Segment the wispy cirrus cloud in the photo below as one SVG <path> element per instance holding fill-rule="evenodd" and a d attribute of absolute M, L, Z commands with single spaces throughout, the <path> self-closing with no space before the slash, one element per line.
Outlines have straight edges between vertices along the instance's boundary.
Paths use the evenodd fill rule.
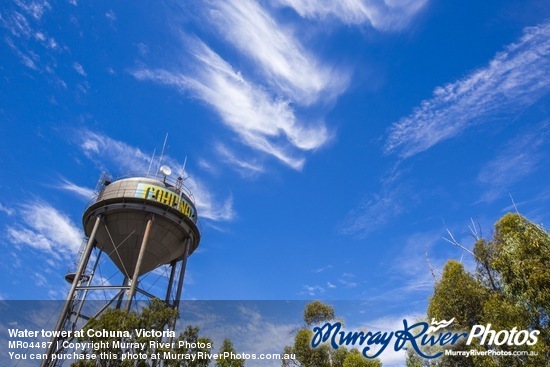
<path fill-rule="evenodd" d="M 541 165 L 541 161 L 549 156 L 544 153 L 548 151 L 548 139 L 550 122 L 545 121 L 533 129 L 525 133 L 509 142 L 501 149 L 496 157 L 483 166 L 478 176 L 476 181 L 486 189 L 479 201 L 486 202 L 492 201 L 503 195 L 508 195 L 507 191 L 515 184 L 528 176 L 532 173 Z"/>
<path fill-rule="evenodd" d="M 52 8 L 48 1 L 22 1 L 20 0 L 15 2 L 23 11 L 33 17 L 34 19 L 39 20 L 43 15 L 47 11 L 51 10 Z"/>
<path fill-rule="evenodd" d="M 389 269 L 389 274 L 399 274 L 401 283 L 398 289 L 400 295 L 409 294 L 425 293 L 432 290 L 434 285 L 434 276 L 438 277 L 446 261 L 456 253 L 452 246 L 441 248 L 437 248 L 438 243 L 446 246 L 446 242 L 442 240 L 443 228 L 441 230 L 413 233 L 408 235 L 400 253 L 393 258 L 393 262 Z"/>
<path fill-rule="evenodd" d="M 328 292 L 329 294 L 337 288 L 345 288 L 350 289 L 359 287 L 362 282 L 356 278 L 356 275 L 345 272 L 339 275 L 329 274 L 323 274 L 324 280 L 315 285 L 305 284 L 307 285 L 302 285 L 302 289 L 297 294 L 311 296 L 318 296 Z M 328 270 L 333 268 L 332 264 L 325 267 L 313 270 L 313 273 L 320 274 Z"/>
<path fill-rule="evenodd" d="M 238 336 L 247 336 L 244 338 L 237 337 L 233 339 L 240 349 L 248 352 L 256 351 L 263 354 L 272 353 L 276 353 L 284 350 L 285 346 L 289 344 L 291 339 L 291 332 L 297 326 L 288 322 L 275 321 L 272 319 L 266 318 L 263 314 L 253 307 L 248 307 L 243 305 L 239 308 L 242 316 L 245 321 L 236 326 L 235 329 L 239 332 Z M 269 361 L 258 361 L 257 366 L 273 366 L 274 364 Z M 269 338 L 265 338 L 264 335 L 269 335 Z"/>
<path fill-rule="evenodd" d="M 221 117 L 223 123 L 237 134 L 245 144 L 254 149 L 273 156 L 292 168 L 299 170 L 304 166 L 304 158 L 296 156 L 295 149 L 308 150 L 318 148 L 328 141 L 329 133 L 325 126 L 321 123 L 308 127 L 298 121 L 288 101 L 273 98 L 262 88 L 248 81 L 202 41 L 196 39 L 188 43 L 188 48 L 196 61 L 195 75 L 188 74 L 188 67 L 183 71 L 176 71 L 141 69 L 133 72 L 134 77 L 140 80 L 148 80 L 177 88 L 181 92 L 189 92 L 215 109 Z"/>
<path fill-rule="evenodd" d="M 61 178 L 62 183 L 54 187 L 71 192 L 76 194 L 82 198 L 86 200 L 90 200 L 94 194 L 94 190 L 90 188 L 76 185 L 76 184 L 64 178 Z"/>
<path fill-rule="evenodd" d="M 143 172 L 147 172 L 151 157 L 142 152 L 139 148 L 136 148 L 121 141 L 112 138 L 103 134 L 92 132 L 88 130 L 84 130 L 80 132 L 80 140 L 79 144 L 82 151 L 87 157 L 95 162 L 99 165 L 101 169 L 105 169 L 105 160 L 116 164 L 118 171 L 127 171 L 130 173 Z"/>
<path fill-rule="evenodd" d="M 74 62 L 72 66 L 75 71 L 80 75 L 86 78 L 87 74 L 83 67 L 80 63 L 76 62 Z"/>
<path fill-rule="evenodd" d="M 426 150 L 442 141 L 455 137 L 466 129 L 476 125 L 504 117 L 508 117 L 538 101 L 550 91 L 550 21 L 534 27 L 526 28 L 523 35 L 519 41 L 509 45 L 492 59 L 487 66 L 476 70 L 460 80 L 435 89 L 432 98 L 424 101 L 408 116 L 391 125 L 385 146 L 385 153 L 397 152 L 401 157 L 406 158 Z"/>
<path fill-rule="evenodd" d="M 298 293 L 301 295 L 305 295 L 313 297 L 313 296 L 317 296 L 326 292 L 326 288 L 324 286 L 316 285 L 303 285 L 302 290 Z"/>
<path fill-rule="evenodd" d="M 13 6 L 6 6 L 0 14 L 0 24 L 13 36 L 19 38 L 30 39 L 34 33 L 34 23 L 40 20 L 44 13 L 51 10 L 51 5 L 46 1 L 15 1 Z"/>
<path fill-rule="evenodd" d="M 151 167 L 151 161 L 152 157 L 144 153 L 139 149 L 121 141 L 112 138 L 105 135 L 85 130 L 80 132 L 81 139 L 79 144 L 82 151 L 88 158 L 96 162 L 101 169 L 108 170 L 108 166 L 114 166 L 118 172 L 125 170 L 131 174 L 146 174 L 151 168 L 151 172 L 156 171 L 156 164 L 158 156 Z M 235 218 L 235 212 L 233 208 L 233 198 L 229 197 L 220 203 L 215 197 L 199 179 L 195 177 L 190 177 L 185 182 L 186 186 L 190 189 L 193 194 L 195 200 L 195 204 L 200 217 L 209 219 L 215 221 L 227 221 Z M 165 155 L 163 160 L 173 168 L 178 167 L 182 167 L 182 164 Z"/>
<path fill-rule="evenodd" d="M 25 203 L 17 210 L 17 214 L 20 219 L 19 223 L 7 227 L 7 236 L 9 241 L 14 244 L 23 244 L 52 255 L 56 258 L 70 258 L 76 254 L 82 241 L 83 235 L 81 231 L 66 214 L 61 212 L 46 202 L 34 201 L 31 203 Z"/>
<path fill-rule="evenodd" d="M 344 286 L 348 288 L 354 288 L 358 286 L 359 286 L 359 282 L 352 280 L 357 277 L 353 274 L 348 273 L 344 273 L 338 278 L 338 282 Z M 335 288 L 335 286 L 332 287 Z"/>
<path fill-rule="evenodd" d="M 236 156 L 236 153 L 220 142 L 219 144 L 216 144 L 215 149 L 218 154 L 224 162 L 230 164 L 233 169 L 239 172 L 244 176 L 248 176 L 260 173 L 264 171 L 263 167 L 260 163 L 253 161 L 247 161 Z"/>
<path fill-rule="evenodd" d="M 367 23 L 373 27 L 381 31 L 397 31 L 406 27 L 414 16 L 428 3 L 428 0 L 395 0 L 391 1 L 365 0 L 318 1 L 314 0 L 277 0 L 280 5 L 293 8 L 298 14 L 304 18 L 319 20 L 336 19 L 345 24 L 356 25 Z"/>
<path fill-rule="evenodd" d="M 374 194 L 360 203 L 357 208 L 350 211 L 346 216 L 343 222 L 341 230 L 342 234 L 357 236 L 359 238 L 365 238 L 370 234 L 378 230 L 390 221 L 405 211 L 405 207 L 403 203 L 403 189 L 398 186 L 394 187 L 390 185 L 382 189 L 381 192 Z"/>
<path fill-rule="evenodd" d="M 1 202 L 0 205 L 0 212 L 2 212 L 9 216 L 11 216 L 15 214 L 15 209 L 14 209 L 10 207 L 3 206 Z"/>
<path fill-rule="evenodd" d="M 330 264 L 323 267 L 317 268 L 311 271 L 314 273 L 320 273 L 330 269 L 333 268 L 333 265 Z"/>
<path fill-rule="evenodd" d="M 212 3 L 209 18 L 213 24 L 224 38 L 260 66 L 271 87 L 287 98 L 298 104 L 308 105 L 324 98 L 332 99 L 345 90 L 349 78 L 345 73 L 336 71 L 324 65 L 305 49 L 291 32 L 282 28 L 270 14 L 255 1 L 247 0 L 231 0 Z"/>
<path fill-rule="evenodd" d="M 220 203 L 202 182 L 195 178 L 189 178 L 186 182 L 186 184 L 193 194 L 195 198 L 195 204 L 200 217 L 209 219 L 215 221 L 229 221 L 235 218 L 236 214 L 233 205 L 233 197 L 230 196 Z"/>
<path fill-rule="evenodd" d="M 6 29 L 7 33 L 3 39 L 10 48 L 20 60 L 21 63 L 30 69 L 48 74 L 54 74 L 54 70 L 57 66 L 57 61 L 51 53 L 42 54 L 42 58 L 36 51 L 35 44 L 39 44 L 49 51 L 60 51 L 59 43 L 45 31 L 42 28 L 42 19 L 45 14 L 52 11 L 52 6 L 46 1 L 28 1 L 18 0 L 0 9 L 0 26 Z"/>
<path fill-rule="evenodd" d="M 216 51 L 220 44 L 213 48 L 197 36 L 189 36 L 175 21 L 173 25 L 174 33 L 181 41 L 175 52 L 179 54 L 178 61 L 169 63 L 177 66 L 159 68 L 141 67 L 130 72 L 137 79 L 167 85 L 203 102 L 218 114 L 222 123 L 236 134 L 243 145 L 277 159 L 293 169 L 301 170 L 305 162 L 304 151 L 311 151 L 323 146 L 332 138 L 322 118 L 304 118 L 312 105 L 327 104 L 346 90 L 349 79 L 348 73 L 326 64 L 309 51 L 292 31 L 278 23 L 271 10 L 252 0 L 230 1 L 203 1 L 196 11 L 200 29 L 206 24 L 226 49 L 225 56 Z M 233 65 L 250 65 L 245 74 Z M 255 163 L 250 172 L 259 166 Z M 180 19 L 174 14 L 173 19 Z"/>

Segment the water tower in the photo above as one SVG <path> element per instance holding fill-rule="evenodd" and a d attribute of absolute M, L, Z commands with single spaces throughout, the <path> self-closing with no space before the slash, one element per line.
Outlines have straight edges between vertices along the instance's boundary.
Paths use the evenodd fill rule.
<path fill-rule="evenodd" d="M 184 186 L 182 177 L 172 179 L 170 167 L 162 166 L 158 175 L 135 176 L 111 180 L 104 173 L 101 177 L 98 186 L 96 199 L 88 206 L 83 215 L 82 222 L 87 240 L 83 243 L 75 271 L 70 272 L 65 276 L 71 286 L 54 331 L 73 331 L 82 327 L 86 320 L 96 316 L 109 307 L 130 309 L 135 302 L 138 294 L 148 298 L 156 297 L 140 287 L 140 278 L 163 265 L 168 265 L 169 273 L 162 297 L 168 306 L 177 309 L 180 301 L 187 259 L 197 249 L 200 239 L 200 233 L 197 224 L 197 215 L 191 192 Z M 115 265 L 122 281 L 118 286 L 109 283 L 97 285 L 92 282 L 99 262 L 103 261 L 102 256 L 107 255 L 110 262 Z M 85 315 L 87 298 L 90 292 L 98 290 L 107 291 L 113 296 L 93 315 Z M 41 366 L 58 366 L 62 361 L 54 356 L 65 352 L 58 342 L 73 338 L 71 337 L 52 337 L 52 343 Z M 175 322 L 168 327 L 174 331 Z M 95 248 L 95 256 L 91 254 Z"/>

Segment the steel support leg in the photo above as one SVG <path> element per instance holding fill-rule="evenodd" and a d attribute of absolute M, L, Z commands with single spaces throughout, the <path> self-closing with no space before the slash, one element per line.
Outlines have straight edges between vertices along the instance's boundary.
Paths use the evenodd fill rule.
<path fill-rule="evenodd" d="M 130 310 L 133 298 L 135 294 L 138 283 L 141 265 L 144 257 L 148 242 L 150 232 L 153 222 L 154 217 L 155 216 L 151 215 L 147 222 L 143 240 L 140 249 L 135 269 L 134 268 L 134 273 L 131 279 L 131 283 L 129 291 L 128 298 L 126 305 L 126 310 Z"/>
<path fill-rule="evenodd" d="M 98 215 L 84 252 L 81 259 L 66 300 L 55 328 L 55 332 L 60 332 L 68 316 L 71 306 L 73 302 L 76 288 L 87 265 L 91 252 L 93 248 L 97 231 L 102 217 Z M 42 367 L 49 366 L 52 359 L 52 355 L 55 347 L 56 347 L 59 337 L 55 336 L 51 339 L 51 343 L 46 353 L 46 357 L 41 364 Z"/>

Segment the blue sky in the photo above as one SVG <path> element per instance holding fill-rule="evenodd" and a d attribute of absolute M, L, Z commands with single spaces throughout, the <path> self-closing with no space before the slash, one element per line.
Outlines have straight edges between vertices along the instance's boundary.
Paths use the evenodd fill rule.
<path fill-rule="evenodd" d="M 158 2 L 13 1 L 0 4 L 0 123 L 2 167 L 0 186 L 1 299 L 62 299 L 68 288 L 63 277 L 82 241 L 81 217 L 102 170 L 118 175 L 147 170 L 151 155 L 158 154 L 168 133 L 164 162 L 178 168 L 186 161 L 187 184 L 194 193 L 202 228 L 201 245 L 190 259 L 183 298 L 206 300 L 360 300 L 366 308 L 361 320 L 399 320 L 400 316 L 424 313 L 434 283 L 425 256 L 426 252 L 437 276 L 447 258 L 472 263 L 465 253 L 443 240 L 447 227 L 465 247 L 472 243 L 468 227 L 473 219 L 488 236 L 496 219 L 513 209 L 511 195 L 520 211 L 535 222 L 548 222 L 549 186 L 549 132 L 550 8 L 544 1 L 432 1 L 428 0 L 319 2 L 310 0 Z"/>

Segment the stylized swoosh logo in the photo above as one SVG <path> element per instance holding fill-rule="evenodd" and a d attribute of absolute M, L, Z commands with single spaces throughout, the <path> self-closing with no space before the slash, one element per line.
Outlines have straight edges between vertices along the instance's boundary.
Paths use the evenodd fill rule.
<path fill-rule="evenodd" d="M 440 329 L 446 328 L 454 322 L 455 318 L 451 318 L 453 319 L 449 320 L 450 321 L 442 320 L 439 322 L 437 322 L 433 317 L 431 322 L 432 326 L 429 327 L 427 331 L 429 333 L 434 333 Z"/>

